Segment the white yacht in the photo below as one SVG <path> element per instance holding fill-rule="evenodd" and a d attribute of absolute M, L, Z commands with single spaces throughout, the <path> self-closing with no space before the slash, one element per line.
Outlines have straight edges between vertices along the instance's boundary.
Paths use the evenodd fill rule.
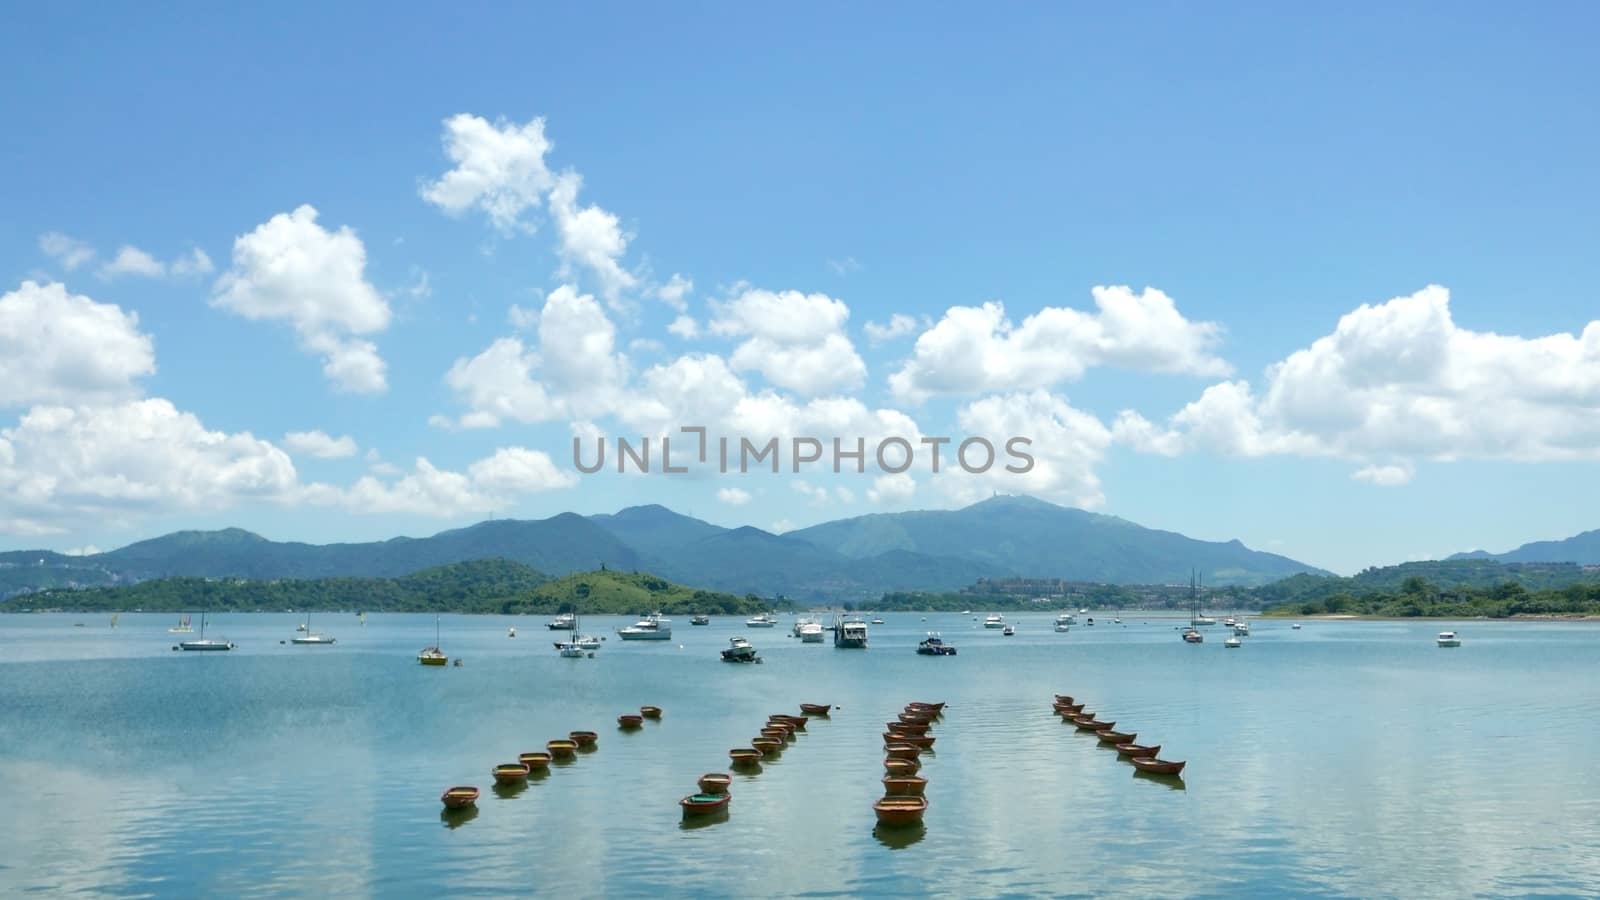
<path fill-rule="evenodd" d="M 834 632 L 834 644 L 836 648 L 844 648 L 859 649 L 866 648 L 868 644 L 868 625 L 858 615 L 835 619 Z"/>
<path fill-rule="evenodd" d="M 1072 613 L 1068 612 L 1057 616 L 1054 623 L 1054 631 L 1064 633 L 1069 631 L 1071 626 L 1076 624 L 1076 618 Z"/>
<path fill-rule="evenodd" d="M 1236 649 L 1242 647 L 1242 642 L 1238 636 L 1231 636 L 1225 639 L 1224 644 L 1225 648 L 1232 649 Z"/>
<path fill-rule="evenodd" d="M 990 614 L 984 619 L 983 626 L 987 629 L 1003 629 L 1005 626 L 1005 621 L 1003 616 L 999 614 Z"/>
<path fill-rule="evenodd" d="M 1015 626 L 1007 624 L 1002 628 L 1002 636 L 1015 636 Z"/>
<path fill-rule="evenodd" d="M 1449 647 L 1461 647 L 1461 641 L 1455 632 L 1451 631 L 1445 631 L 1439 633 L 1436 640 L 1437 646 L 1442 648 Z"/>
<path fill-rule="evenodd" d="M 668 640 L 671 636 L 671 629 L 670 620 L 662 619 L 658 613 L 652 613 L 633 625 L 618 630 L 619 636 L 624 640 Z"/>
<path fill-rule="evenodd" d="M 802 624 L 799 628 L 799 636 L 803 643 L 822 643 L 824 640 L 824 629 L 821 624 L 813 620 Z"/>
<path fill-rule="evenodd" d="M 1250 632 L 1250 626 L 1245 620 L 1236 620 L 1232 626 L 1234 636 L 1249 636 Z"/>
<path fill-rule="evenodd" d="M 574 630 L 576 615 L 569 613 L 558 614 L 556 618 L 546 623 L 546 627 L 550 630 Z"/>
<path fill-rule="evenodd" d="M 770 628 L 774 627 L 778 624 L 776 618 L 769 613 L 761 613 L 745 621 L 748 628 Z"/>
<path fill-rule="evenodd" d="M 729 648 L 721 650 L 721 657 L 724 661 L 733 662 L 760 662 L 756 649 L 745 637 L 736 636 L 731 638 Z"/>

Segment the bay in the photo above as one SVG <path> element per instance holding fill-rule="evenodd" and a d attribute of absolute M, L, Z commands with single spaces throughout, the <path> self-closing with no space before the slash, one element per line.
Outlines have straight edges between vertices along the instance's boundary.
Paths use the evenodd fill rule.
<path fill-rule="evenodd" d="M 216 615 L 207 632 L 239 642 L 233 653 L 173 653 L 172 616 L 59 614 L 1 616 L 0 711 L 0 892 L 120 896 L 621 896 L 1487 896 L 1600 894 L 1600 647 L 1596 623 L 1310 621 L 1257 620 L 1242 650 L 1224 650 L 1220 627 L 1199 647 L 1179 642 L 1174 621 L 1135 613 L 1056 635 L 1046 614 L 1012 615 L 1016 637 L 982 629 L 969 615 L 888 613 L 865 651 L 837 650 L 723 618 L 704 628 L 677 619 L 671 642 L 620 642 L 613 631 L 630 620 L 586 616 L 584 630 L 610 635 L 594 659 L 560 659 L 536 617 L 442 617 L 443 647 L 462 667 L 421 668 L 414 655 L 434 638 L 432 615 L 315 615 L 312 627 L 338 637 L 334 647 L 290 646 L 298 615 Z M 950 703 L 924 767 L 930 804 L 923 829 L 891 834 L 875 830 L 884 725 L 910 699 Z M 800 701 L 837 705 L 755 776 L 736 775 L 728 820 L 685 829 L 677 802 L 705 771 L 728 771 L 727 749 L 749 744 L 770 712 L 797 713 Z M 1051 713 L 1050 698 L 1067 692 L 1188 767 L 1180 784 L 1147 778 Z M 577 728 L 600 732 L 599 748 L 514 794 L 496 793 L 489 769 Z M 484 788 L 475 815 L 441 815 L 439 791 L 462 782 Z M 766 661 L 757 667 L 721 664 L 717 651 L 736 633 L 752 639 Z M 659 704 L 665 716 L 632 734 L 616 730 L 616 715 Z M 933 659 L 912 652 L 923 632 L 937 629 L 960 655 Z M 1453 627 L 1465 646 L 1441 651 L 1432 636 Z"/>

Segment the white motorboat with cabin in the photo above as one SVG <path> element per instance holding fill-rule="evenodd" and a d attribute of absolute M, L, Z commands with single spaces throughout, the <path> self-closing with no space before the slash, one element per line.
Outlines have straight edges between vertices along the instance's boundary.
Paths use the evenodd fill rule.
<path fill-rule="evenodd" d="M 1452 631 L 1445 631 L 1439 633 L 1436 639 L 1437 646 L 1442 648 L 1451 647 L 1461 647 L 1461 641 L 1456 633 Z"/>
<path fill-rule="evenodd" d="M 1003 629 L 1005 626 L 1005 621 L 1003 616 L 999 614 L 989 614 L 984 620 L 983 627 L 987 629 Z"/>
<path fill-rule="evenodd" d="M 1015 636 L 1016 630 L 1013 625 L 1008 624 L 1003 627 L 1002 632 L 1002 636 Z"/>
<path fill-rule="evenodd" d="M 858 616 L 836 618 L 833 629 L 834 635 L 834 644 L 835 648 L 862 649 L 868 646 L 868 624 Z"/>
<path fill-rule="evenodd" d="M 1054 631 L 1064 633 L 1070 631 L 1070 627 L 1076 624 L 1076 617 L 1069 612 L 1058 615 L 1054 622 Z"/>
<path fill-rule="evenodd" d="M 652 613 L 632 625 L 618 630 L 619 636 L 624 640 L 668 640 L 671 636 L 671 627 L 670 620 L 661 618 L 660 613 Z"/>
<path fill-rule="evenodd" d="M 550 630 L 574 630 L 576 626 L 576 616 L 571 613 L 563 613 L 556 616 L 556 618 L 546 623 L 546 627 Z"/>
<path fill-rule="evenodd" d="M 1236 649 L 1242 647 L 1242 640 L 1236 636 L 1229 636 L 1224 641 L 1225 648 L 1232 649 Z"/>
<path fill-rule="evenodd" d="M 775 627 L 778 623 L 776 618 L 771 613 L 760 613 L 746 620 L 746 626 L 753 628 L 770 628 Z"/>
<path fill-rule="evenodd" d="M 1242 637 L 1250 635 L 1250 626 L 1245 620 L 1238 620 L 1233 623 L 1232 627 L 1233 635 Z"/>
<path fill-rule="evenodd" d="M 803 624 L 799 628 L 799 636 L 802 642 L 807 643 L 822 643 L 824 640 L 824 628 L 820 623 L 813 620 Z"/>
<path fill-rule="evenodd" d="M 721 657 L 723 661 L 732 662 L 760 662 L 756 649 L 747 639 L 741 636 L 735 636 L 730 639 L 730 647 L 721 651 Z"/>

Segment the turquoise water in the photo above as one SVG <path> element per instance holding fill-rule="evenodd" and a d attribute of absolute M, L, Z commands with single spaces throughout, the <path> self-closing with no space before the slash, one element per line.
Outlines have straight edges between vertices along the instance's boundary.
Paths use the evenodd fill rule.
<path fill-rule="evenodd" d="M 802 644 L 786 629 L 748 629 L 728 618 L 700 628 L 678 619 L 672 642 L 624 643 L 612 636 L 594 659 L 558 659 L 539 618 L 444 617 L 444 647 L 463 667 L 423 669 L 414 654 L 434 637 L 432 616 L 319 614 L 313 626 L 339 638 L 336 647 L 289 647 L 294 615 L 216 615 L 207 632 L 241 644 L 232 654 L 173 653 L 170 615 L 70 616 L 0 616 L 6 656 L 0 672 L 0 892 L 134 896 L 481 896 L 561 892 L 564 896 L 902 895 L 1355 896 L 1600 895 L 1600 626 L 1574 623 L 1425 623 L 1257 621 L 1242 650 L 1224 650 L 1220 626 L 1201 647 L 1182 644 L 1171 621 L 1138 616 L 1055 635 L 1045 615 L 1008 616 L 1020 630 L 1009 639 L 959 615 L 888 614 L 865 652 Z M 924 757 L 930 804 L 923 829 L 891 835 L 876 832 L 871 804 L 880 794 L 882 726 L 909 700 L 947 700 L 934 755 Z M 748 744 L 770 712 L 796 712 L 801 700 L 838 705 L 756 776 L 736 775 L 727 821 L 684 829 L 677 801 L 704 771 L 727 771 L 727 749 Z M 1188 766 L 1181 783 L 1146 778 L 1050 712 L 1053 693 L 1068 693 Z M 600 731 L 599 749 L 513 795 L 496 794 L 489 768 L 576 728 Z M 475 816 L 442 816 L 438 793 L 458 782 L 483 788 Z M 716 653 L 735 632 L 751 638 L 767 661 L 759 667 L 721 664 Z M 664 707 L 664 719 L 630 735 L 616 731 L 615 716 L 648 703 Z M 924 630 L 939 629 L 960 656 L 921 658 L 912 649 Z M 1466 646 L 1441 651 L 1432 635 L 1453 626 Z M 584 630 L 608 634 L 627 621 L 590 617 Z"/>

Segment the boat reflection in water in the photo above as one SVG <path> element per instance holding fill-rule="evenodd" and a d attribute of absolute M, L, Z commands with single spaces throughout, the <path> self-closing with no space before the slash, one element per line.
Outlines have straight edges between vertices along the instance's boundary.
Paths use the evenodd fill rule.
<path fill-rule="evenodd" d="M 882 845 L 892 850 L 902 849 L 913 845 L 923 840 L 927 832 L 925 825 L 920 823 L 912 826 L 876 826 L 873 831 L 874 838 Z"/>
<path fill-rule="evenodd" d="M 457 809 L 444 808 L 440 814 L 440 819 L 443 826 L 449 829 L 456 829 L 476 818 L 479 813 L 478 807 L 474 805 Z"/>
<path fill-rule="evenodd" d="M 1181 775 L 1169 775 L 1157 774 L 1135 769 L 1132 775 L 1136 781 L 1145 781 L 1164 786 L 1172 790 L 1185 791 L 1186 785 Z"/>

